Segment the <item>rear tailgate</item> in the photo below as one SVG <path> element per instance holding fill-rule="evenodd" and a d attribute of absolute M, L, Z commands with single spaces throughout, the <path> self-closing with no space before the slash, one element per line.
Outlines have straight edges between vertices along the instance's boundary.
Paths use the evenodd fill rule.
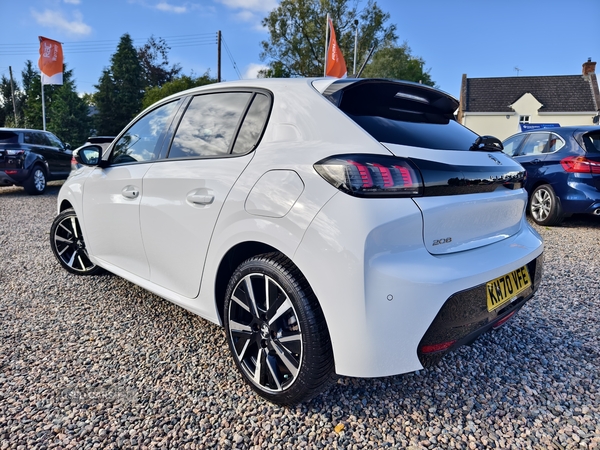
<path fill-rule="evenodd" d="M 470 249 L 493 243 L 511 236 L 519 231 L 528 197 L 522 188 L 523 169 L 519 164 L 501 152 L 433 150 L 390 144 L 383 144 L 396 155 L 410 158 L 420 169 L 425 185 L 423 197 L 412 198 L 422 211 L 424 224 L 423 233 L 424 243 L 429 252 L 437 255 L 451 253 Z"/>

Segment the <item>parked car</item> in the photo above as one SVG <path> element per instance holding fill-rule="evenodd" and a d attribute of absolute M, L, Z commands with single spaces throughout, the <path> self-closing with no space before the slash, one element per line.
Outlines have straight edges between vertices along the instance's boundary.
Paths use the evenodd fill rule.
<path fill-rule="evenodd" d="M 510 137 L 503 142 L 504 152 L 520 163 L 528 171 L 525 187 L 529 194 L 529 211 L 532 218 L 537 224 L 550 226 L 560 224 L 564 218 L 576 213 L 584 213 L 600 215 L 600 126 L 573 126 L 538 130 L 519 133 Z"/>
<path fill-rule="evenodd" d="M 30 129 L 0 128 L 0 186 L 9 186 L 14 185 L 23 186 L 29 194 L 41 194 L 46 190 L 47 181 L 66 179 L 70 172 L 70 163 L 72 155 L 69 144 L 64 143 L 50 132 Z"/>
<path fill-rule="evenodd" d="M 162 100 L 136 117 L 104 152 L 97 144 L 81 148 L 74 157 L 85 167 L 67 179 L 58 196 L 57 215 L 51 227 L 50 246 L 62 267 L 73 274 L 91 275 L 105 269 L 224 327 L 232 358 L 247 383 L 263 397 L 276 403 L 291 404 L 305 400 L 324 390 L 335 376 L 380 377 L 418 370 L 437 362 L 444 354 L 503 324 L 531 298 L 541 281 L 543 242 L 524 217 L 527 195 L 523 187 L 525 169 L 503 153 L 499 140 L 477 135 L 453 120 L 459 102 L 444 92 L 419 84 L 387 80 L 355 79 L 298 79 L 247 80 L 195 88 Z"/>
<path fill-rule="evenodd" d="M 74 155 L 77 151 L 78 153 L 79 148 L 86 147 L 86 146 L 96 144 L 101 147 L 103 151 L 110 145 L 115 138 L 115 136 L 90 136 L 83 145 L 73 151 Z M 71 160 L 71 171 L 77 170 L 83 166 L 77 162 L 74 156 L 73 156 Z"/>

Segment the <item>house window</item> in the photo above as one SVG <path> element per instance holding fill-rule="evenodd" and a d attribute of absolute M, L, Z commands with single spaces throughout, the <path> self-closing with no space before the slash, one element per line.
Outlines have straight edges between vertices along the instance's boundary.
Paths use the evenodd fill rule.
<path fill-rule="evenodd" d="M 520 116 L 519 122 L 522 123 L 529 123 L 529 118 L 530 116 L 528 115 L 524 115 L 526 116 Z"/>

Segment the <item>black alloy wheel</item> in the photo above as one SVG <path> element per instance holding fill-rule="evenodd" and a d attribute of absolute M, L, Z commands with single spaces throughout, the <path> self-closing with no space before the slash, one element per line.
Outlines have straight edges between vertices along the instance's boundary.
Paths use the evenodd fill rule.
<path fill-rule="evenodd" d="M 229 282 L 225 299 L 225 326 L 228 343 L 235 363 L 249 385 L 264 398 L 275 403 L 290 405 L 310 399 L 324 390 L 334 378 L 333 357 L 329 335 L 321 309 L 307 282 L 291 261 L 276 252 L 249 259 L 240 265 Z"/>
<path fill-rule="evenodd" d="M 47 180 L 46 173 L 43 167 L 39 165 L 35 165 L 28 179 L 24 182 L 23 186 L 27 193 L 31 195 L 39 195 L 44 193 L 46 189 L 47 185 Z"/>
<path fill-rule="evenodd" d="M 548 184 L 538 186 L 532 193 L 529 203 L 529 210 L 532 218 L 538 225 L 547 226 L 551 226 L 560 224 L 564 217 L 560 203 L 552 187 Z"/>
<path fill-rule="evenodd" d="M 67 209 L 60 213 L 54 220 L 51 227 L 50 238 L 50 243 L 52 250 L 62 267 L 71 273 L 79 275 L 94 275 L 100 273 L 102 269 L 90 261 L 86 248 L 82 232 L 76 215 L 74 209 Z"/>

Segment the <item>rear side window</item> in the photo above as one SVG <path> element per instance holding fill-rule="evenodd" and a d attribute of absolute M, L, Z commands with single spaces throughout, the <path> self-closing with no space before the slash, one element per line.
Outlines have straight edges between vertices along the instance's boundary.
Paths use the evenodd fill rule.
<path fill-rule="evenodd" d="M 479 136 L 454 120 L 454 114 L 459 102 L 443 92 L 420 85 L 409 83 L 373 80 L 362 82 L 356 82 L 335 92 L 335 86 L 329 88 L 323 93 L 354 121 L 377 140 L 383 143 L 398 144 L 432 149 L 463 150 L 468 151 Z"/>
<path fill-rule="evenodd" d="M 520 151 L 519 156 L 538 155 L 543 153 L 547 153 L 549 139 L 550 137 L 549 133 L 531 133 Z"/>
<path fill-rule="evenodd" d="M 252 151 L 256 146 L 261 136 L 266 123 L 270 108 L 270 100 L 265 94 L 256 94 L 248 111 L 236 140 L 232 153 L 235 154 L 243 154 Z"/>
<path fill-rule="evenodd" d="M 168 157 L 169 159 L 176 158 L 222 156 L 228 154 L 237 128 L 252 94 L 245 92 L 231 92 L 199 95 L 193 98 L 184 115 L 175 134 Z"/>
<path fill-rule="evenodd" d="M 585 147 L 585 151 L 592 153 L 600 153 L 600 132 L 592 132 L 584 135 L 583 140 Z"/>
<path fill-rule="evenodd" d="M 0 131 L 0 144 L 18 144 L 19 140 L 18 138 L 19 138 L 18 134 L 13 132 L 7 131 Z"/>

